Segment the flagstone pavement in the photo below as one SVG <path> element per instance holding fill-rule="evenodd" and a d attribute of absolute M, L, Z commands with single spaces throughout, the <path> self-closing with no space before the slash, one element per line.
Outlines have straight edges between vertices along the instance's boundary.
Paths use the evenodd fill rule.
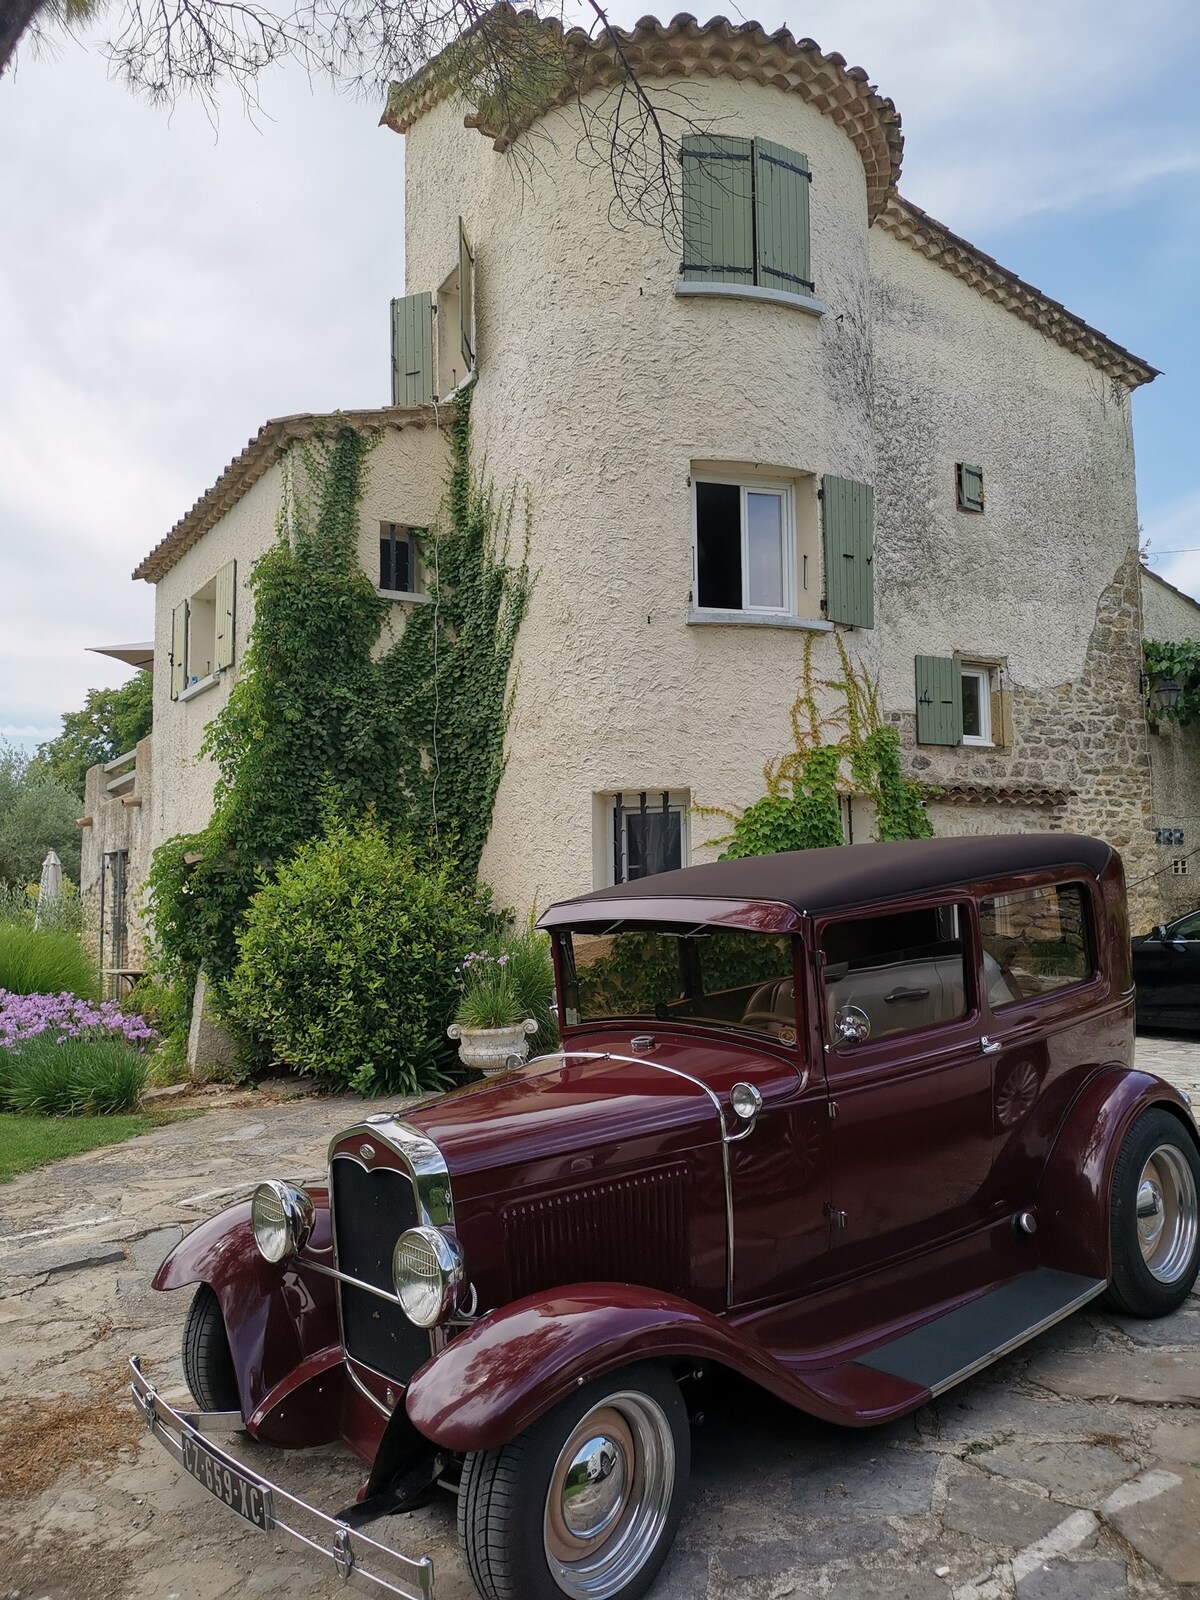
<path fill-rule="evenodd" d="M 1200 1594 L 1200 1387 L 1200 1295 L 1161 1323 L 1141 1323 L 1089 1309 L 900 1424 L 859 1433 L 819 1425 L 744 1385 L 716 1385 L 703 1397 L 704 1421 L 694 1432 L 692 1492 L 675 1549 L 650 1594 L 659 1600 L 1154 1600 Z M 220 1600 L 237 1595 L 322 1600 L 345 1592 L 340 1581 L 221 1511 L 139 1427 L 121 1385 L 126 1353 L 139 1352 L 166 1393 L 184 1397 L 177 1345 L 186 1296 L 153 1293 L 148 1280 L 164 1254 L 194 1223 L 245 1192 L 260 1175 L 318 1176 L 329 1135 L 361 1114 L 361 1101 L 220 1093 L 202 1118 L 173 1123 L 139 1140 L 60 1163 L 0 1188 L 0 1600 Z M 360 1480 L 357 1464 L 335 1448 L 281 1454 L 247 1440 L 239 1446 L 260 1469 L 330 1509 L 349 1503 Z M 456 1550 L 453 1504 L 448 1495 L 423 1510 L 376 1525 L 384 1539 L 435 1559 L 439 1600 L 470 1600 L 474 1593 Z M 1200 1096 L 1200 1041 L 1140 1038 L 1137 1062 Z"/>

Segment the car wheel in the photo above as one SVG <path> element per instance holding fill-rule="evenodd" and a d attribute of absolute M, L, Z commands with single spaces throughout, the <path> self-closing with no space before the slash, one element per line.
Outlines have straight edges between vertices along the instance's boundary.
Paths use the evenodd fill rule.
<path fill-rule="evenodd" d="M 184 1328 L 182 1346 L 182 1363 L 186 1384 L 201 1411 L 241 1411 L 241 1403 L 235 1370 L 221 1309 L 214 1291 L 206 1284 L 201 1284 L 191 1302 Z"/>
<path fill-rule="evenodd" d="M 1136 1120 L 1122 1144 L 1114 1172 L 1110 1203 L 1112 1279 L 1107 1299 L 1118 1310 L 1140 1317 L 1160 1317 L 1178 1308 L 1191 1292 L 1200 1264 L 1200 1161 L 1193 1138 L 1175 1116 L 1163 1110 L 1150 1110 Z"/>
<path fill-rule="evenodd" d="M 466 1457 L 458 1501 L 458 1534 L 472 1579 L 484 1600 L 632 1600 L 647 1591 L 673 1543 L 685 1500 L 690 1463 L 690 1437 L 686 1412 L 677 1384 L 663 1367 L 649 1363 L 627 1368 L 580 1389 L 509 1444 Z"/>

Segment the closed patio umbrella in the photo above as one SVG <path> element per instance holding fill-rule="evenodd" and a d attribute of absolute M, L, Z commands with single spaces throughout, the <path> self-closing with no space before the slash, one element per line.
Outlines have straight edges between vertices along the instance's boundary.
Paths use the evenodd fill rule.
<path fill-rule="evenodd" d="M 41 924 L 43 910 L 55 904 L 61 903 L 63 895 L 62 874 L 62 863 L 56 852 L 50 848 L 42 864 L 37 910 L 35 916 L 35 924 Z"/>

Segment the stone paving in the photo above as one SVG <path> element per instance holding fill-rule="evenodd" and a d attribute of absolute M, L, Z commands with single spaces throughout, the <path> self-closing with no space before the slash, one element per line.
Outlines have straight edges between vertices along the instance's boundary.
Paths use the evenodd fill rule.
<path fill-rule="evenodd" d="M 705 1418 L 694 1434 L 692 1494 L 675 1549 L 650 1600 L 1164 1600 L 1200 1592 L 1200 1302 L 1197 1295 L 1175 1317 L 1148 1324 L 1089 1310 L 900 1424 L 857 1433 L 819 1425 L 732 1379 L 700 1396 Z M 0 1600 L 223 1600 L 236 1595 L 328 1600 L 346 1591 L 337 1579 L 221 1512 L 140 1429 L 123 1391 L 124 1355 L 136 1350 L 167 1393 L 183 1397 L 177 1342 L 187 1294 L 155 1295 L 148 1281 L 163 1254 L 196 1222 L 244 1193 L 260 1175 L 319 1176 L 329 1135 L 361 1112 L 357 1100 L 277 1099 L 250 1094 L 217 1096 L 205 1116 L 27 1175 L 0 1192 Z M 349 1503 L 359 1482 L 359 1466 L 336 1448 L 283 1454 L 244 1440 L 247 1459 L 328 1509 Z M 436 1560 L 439 1600 L 470 1600 L 475 1595 L 457 1554 L 452 1501 L 378 1525 L 383 1538 Z M 1200 1096 L 1200 1042 L 1139 1039 L 1137 1062 Z"/>

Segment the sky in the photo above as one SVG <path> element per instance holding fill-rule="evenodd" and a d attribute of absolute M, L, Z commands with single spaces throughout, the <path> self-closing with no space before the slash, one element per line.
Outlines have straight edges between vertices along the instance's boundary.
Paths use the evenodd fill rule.
<path fill-rule="evenodd" d="M 128 575 L 269 417 L 389 402 L 389 299 L 403 291 L 403 140 L 378 124 L 380 105 L 340 95 L 291 68 L 273 69 L 260 83 L 261 110 L 249 120 L 231 92 L 214 122 L 195 102 L 156 110 L 111 81 L 94 42 L 70 42 L 0 78 L 0 545 L 0 736 L 32 750 L 92 688 L 120 684 L 129 671 L 86 648 L 152 637 L 153 589 Z M 1133 399 L 1140 517 L 1154 570 L 1200 599 L 1200 490 L 1193 470 L 1200 419 L 1200 111 L 1190 87 L 1200 76 L 1200 5 L 1184 0 L 884 0 L 815 0 L 803 6 L 770 3 L 730 17 L 788 27 L 861 66 L 901 110 L 906 142 L 900 187 L 907 197 L 1164 372 Z M 644 0 L 612 9 L 627 24 L 644 11 Z"/>

